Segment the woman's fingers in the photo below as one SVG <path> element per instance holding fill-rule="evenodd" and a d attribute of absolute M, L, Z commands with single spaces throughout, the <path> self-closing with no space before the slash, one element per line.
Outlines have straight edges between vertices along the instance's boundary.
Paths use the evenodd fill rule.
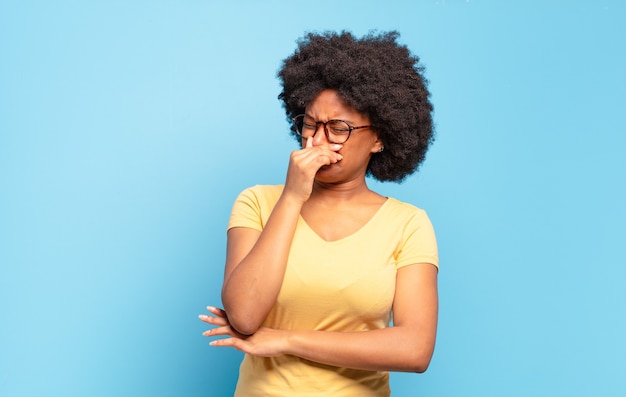
<path fill-rule="evenodd" d="M 207 309 L 214 316 L 202 314 L 198 316 L 200 320 L 209 324 L 220 326 L 225 326 L 229 325 L 229 323 L 225 313 L 223 310 L 212 306 L 208 306 Z"/>
<path fill-rule="evenodd" d="M 233 334 L 230 330 L 226 327 L 209 331 L 205 336 L 231 336 L 227 338 L 217 339 L 210 342 L 211 346 L 228 346 L 252 355 L 264 357 L 271 357 L 286 354 L 287 350 L 287 338 L 286 331 L 276 330 L 263 327 L 258 330 L 255 334 L 244 338 Z"/>
<path fill-rule="evenodd" d="M 199 315 L 199 319 L 202 321 L 212 325 L 220 326 L 229 325 L 228 321 L 227 320 L 223 318 L 210 316 L 206 315 Z"/>
<path fill-rule="evenodd" d="M 310 145 L 311 139 L 307 140 L 307 145 L 304 149 L 293 152 L 291 160 L 292 166 L 294 166 L 310 176 L 314 176 L 321 167 L 325 165 L 329 165 L 339 161 L 344 157 L 337 151 L 341 149 L 342 145 L 334 144 L 314 147 Z"/>
<path fill-rule="evenodd" d="M 226 314 L 224 310 L 213 306 L 207 306 L 207 310 L 213 314 L 220 317 L 226 318 Z"/>
<path fill-rule="evenodd" d="M 203 336 L 222 336 L 227 335 L 232 337 L 235 336 L 230 326 L 222 326 L 220 327 L 214 328 L 203 332 Z"/>
<path fill-rule="evenodd" d="M 321 168 L 341 161 L 343 157 L 338 151 L 343 147 L 339 144 L 328 144 L 313 146 L 313 142 L 312 138 L 308 138 L 303 149 L 292 152 L 290 159 L 285 186 L 285 191 L 295 195 L 299 200 L 306 201 L 310 196 L 313 186 L 313 182 L 317 173 Z"/>

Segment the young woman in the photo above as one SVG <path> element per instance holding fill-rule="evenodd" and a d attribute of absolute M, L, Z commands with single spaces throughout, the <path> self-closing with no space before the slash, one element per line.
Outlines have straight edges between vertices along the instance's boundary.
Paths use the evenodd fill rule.
<path fill-rule="evenodd" d="M 199 318 L 214 327 L 203 334 L 215 338 L 210 345 L 233 347 L 245 352 L 235 396 L 389 396 L 388 371 L 426 371 L 435 345 L 438 300 L 437 295 L 438 252 L 432 226 L 424 210 L 368 189 L 366 175 L 382 181 L 401 181 L 419 167 L 432 140 L 432 107 L 419 59 L 397 42 L 398 33 L 370 34 L 360 39 L 345 31 L 339 33 L 309 34 L 300 41 L 296 52 L 285 60 L 278 74 L 283 86 L 280 98 L 302 148 L 291 153 L 285 184 L 276 186 L 260 185 L 244 190 L 235 202 L 229 223 L 226 265 L 222 296 L 224 310 L 209 306 L 209 314 Z"/>

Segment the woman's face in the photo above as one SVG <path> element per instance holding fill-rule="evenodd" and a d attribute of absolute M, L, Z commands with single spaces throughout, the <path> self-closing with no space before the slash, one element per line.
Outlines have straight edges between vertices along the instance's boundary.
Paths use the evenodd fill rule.
<path fill-rule="evenodd" d="M 379 151 L 382 146 L 375 132 L 369 128 L 353 129 L 348 140 L 343 145 L 339 152 L 344 157 L 341 161 L 321 168 L 316 175 L 316 182 L 341 183 L 360 178 L 364 178 L 371 155 Z M 345 103 L 335 90 L 328 89 L 321 92 L 305 109 L 305 115 L 318 122 L 326 122 L 330 120 L 343 120 L 353 127 L 370 125 L 370 119 Z M 323 130 L 323 126 L 319 125 L 313 138 L 313 146 L 328 145 L 330 144 Z M 307 142 L 303 140 L 303 146 Z"/>

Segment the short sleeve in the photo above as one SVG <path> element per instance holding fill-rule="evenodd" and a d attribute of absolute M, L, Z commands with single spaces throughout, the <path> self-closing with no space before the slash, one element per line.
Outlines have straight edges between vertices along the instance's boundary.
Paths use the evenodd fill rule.
<path fill-rule="evenodd" d="M 246 189 L 239 194 L 233 205 L 228 225 L 228 229 L 235 227 L 245 227 L 257 230 L 262 231 L 282 191 L 283 185 L 257 185 Z"/>
<path fill-rule="evenodd" d="M 239 194 L 233 205 L 233 206 L 228 224 L 228 229 L 235 227 L 246 227 L 262 231 L 261 208 L 258 197 L 255 193 L 253 188 L 248 188 Z"/>
<path fill-rule="evenodd" d="M 438 268 L 439 267 L 437 243 L 433 226 L 428 216 L 424 210 L 417 208 L 414 214 L 410 217 L 405 225 L 402 241 L 396 254 L 396 267 L 399 268 L 409 265 L 419 263 L 428 263 L 432 264 Z"/>

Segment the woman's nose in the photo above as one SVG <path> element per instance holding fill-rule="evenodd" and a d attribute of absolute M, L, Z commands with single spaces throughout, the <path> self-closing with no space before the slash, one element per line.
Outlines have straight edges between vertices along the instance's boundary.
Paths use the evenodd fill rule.
<path fill-rule="evenodd" d="M 329 143 L 326 133 L 326 126 L 325 124 L 320 122 L 316 126 L 316 128 L 313 137 L 313 145 L 324 145 Z"/>

